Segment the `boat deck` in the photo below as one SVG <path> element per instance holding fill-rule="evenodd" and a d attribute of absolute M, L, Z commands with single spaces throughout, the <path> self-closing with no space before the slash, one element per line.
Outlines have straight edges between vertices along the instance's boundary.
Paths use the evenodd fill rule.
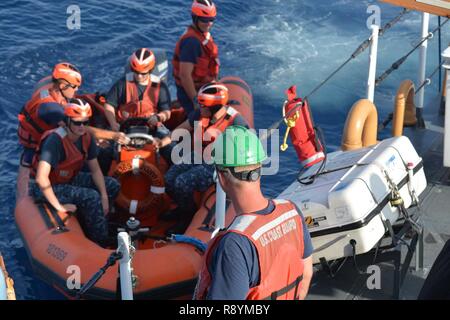
<path fill-rule="evenodd" d="M 420 236 L 415 237 L 411 231 L 407 232 L 403 242 L 399 242 L 393 249 L 375 252 L 374 250 L 365 254 L 347 258 L 337 273 L 333 276 L 320 264 L 314 266 L 314 275 L 309 292 L 308 299 L 337 299 L 344 300 L 379 299 L 416 299 L 429 272 L 437 256 L 450 236 L 450 169 L 443 167 L 443 129 L 444 117 L 439 113 L 440 97 L 435 97 L 424 110 L 424 118 L 427 129 L 407 128 L 403 133 L 410 138 L 419 154 L 424 159 L 424 168 L 428 184 L 426 189 L 420 197 L 420 208 L 416 207 L 408 210 L 411 214 L 417 214 L 424 229 L 422 242 Z M 403 279 L 401 272 L 396 273 L 394 260 L 399 258 L 403 261 L 410 258 L 410 262 L 403 263 L 404 282 L 396 291 L 394 279 Z M 420 265 L 421 249 L 413 250 L 420 247 L 411 242 L 415 240 L 419 243 L 423 243 L 423 268 L 416 268 L 416 264 Z M 372 265 L 379 266 L 379 285 L 373 267 L 367 268 Z M 393 242 L 388 239 L 384 239 L 382 246 Z M 409 243 L 410 250 L 405 243 Z M 336 264 L 334 270 L 340 266 Z M 407 251 L 412 251 L 409 256 Z"/>

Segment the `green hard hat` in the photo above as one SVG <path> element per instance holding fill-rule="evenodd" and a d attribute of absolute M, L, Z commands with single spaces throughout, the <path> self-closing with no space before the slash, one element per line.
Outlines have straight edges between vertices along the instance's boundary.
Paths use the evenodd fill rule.
<path fill-rule="evenodd" d="M 214 144 L 214 164 L 225 167 L 235 167 L 251 165 L 260 163 L 267 158 L 262 145 L 255 133 L 243 126 L 234 125 L 227 128 L 216 140 Z"/>

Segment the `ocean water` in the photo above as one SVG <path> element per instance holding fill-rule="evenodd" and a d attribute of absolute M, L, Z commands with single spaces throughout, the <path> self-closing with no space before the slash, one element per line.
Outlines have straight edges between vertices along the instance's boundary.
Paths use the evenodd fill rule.
<path fill-rule="evenodd" d="M 81 1 L 5 0 L 0 2 L 0 118 L 0 248 L 16 286 L 18 299 L 58 299 L 62 297 L 33 275 L 14 221 L 15 182 L 20 150 L 16 137 L 17 113 L 30 96 L 34 83 L 49 73 L 52 66 L 59 61 L 69 61 L 77 65 L 83 73 L 84 82 L 80 92 L 106 91 L 121 74 L 128 55 L 138 47 L 164 48 L 171 59 L 176 41 L 190 22 L 190 0 L 136 1 L 99 0 Z M 284 97 L 284 90 L 295 83 L 302 97 L 309 92 L 353 53 L 357 46 L 371 34 L 366 25 L 367 7 L 373 3 L 381 7 L 381 24 L 386 23 L 400 12 L 401 8 L 390 6 L 373 1 L 347 0 L 263 0 L 255 1 L 233 0 L 217 0 L 218 16 L 212 32 L 219 46 L 222 65 L 221 74 L 239 76 L 247 82 L 253 89 L 255 128 L 266 128 L 279 118 Z M 366 95 L 368 50 L 345 68 L 310 99 L 315 121 L 324 131 L 329 152 L 339 147 L 346 114 L 354 102 Z M 412 12 L 381 38 L 379 43 L 378 76 L 402 55 L 408 52 L 420 38 L 421 14 Z M 392 110 L 394 95 L 401 81 L 408 78 L 417 83 L 418 52 L 377 88 L 375 102 L 382 120 Z M 286 152 L 280 155 L 280 168 L 277 175 L 263 177 L 263 188 L 266 196 L 277 196 L 295 177 L 299 167 L 294 150 L 291 146 Z M 81 16 L 80 30 L 69 30 L 66 23 L 70 15 L 66 12 L 69 5 L 79 5 Z M 437 36 L 429 43 L 427 75 L 438 65 Z M 450 23 L 442 31 L 442 43 L 444 47 L 450 42 Z M 438 83 L 436 76 L 427 90 L 426 98 L 437 93 Z M 437 25 L 437 18 L 431 16 L 430 31 Z M 168 82 L 174 94 L 173 78 Z"/>

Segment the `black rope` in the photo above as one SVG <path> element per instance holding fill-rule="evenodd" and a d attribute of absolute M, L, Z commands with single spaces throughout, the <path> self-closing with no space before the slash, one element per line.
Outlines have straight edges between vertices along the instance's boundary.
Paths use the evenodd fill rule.
<path fill-rule="evenodd" d="M 308 99 L 336 74 L 346 65 L 367 49 L 370 45 L 372 39 L 369 37 L 361 43 L 358 47 L 344 63 L 343 63 L 324 80 L 320 83 L 312 90 L 305 96 L 304 100 Z M 281 125 L 284 120 L 288 118 L 304 105 L 300 103 L 290 110 L 279 120 L 275 122 L 267 129 L 266 133 L 261 135 L 260 138 L 261 141 L 268 139 L 272 134 L 273 130 L 277 129 Z M 404 8 L 401 13 L 396 17 L 389 22 L 385 24 L 383 28 L 380 29 L 379 34 L 382 35 L 400 20 L 403 15 L 410 11 Z"/>
<path fill-rule="evenodd" d="M 354 266 L 358 274 L 364 274 L 364 273 L 359 267 L 356 260 L 356 244 L 357 244 L 356 240 L 352 239 L 351 239 L 349 243 L 351 245 L 352 249 L 352 255 Z"/>
<path fill-rule="evenodd" d="M 423 43 L 424 42 L 431 38 L 436 31 L 441 29 L 449 20 L 448 18 L 447 20 L 436 28 L 425 37 L 412 49 L 405 55 L 392 64 L 390 68 L 384 72 L 381 76 L 376 79 L 375 84 L 377 86 L 381 84 L 391 73 L 399 68 L 415 50 L 417 50 Z"/>
<path fill-rule="evenodd" d="M 411 11 L 405 8 L 404 8 L 400 14 L 396 17 L 384 25 L 382 29 L 381 27 L 379 31 L 379 36 L 383 36 L 386 31 L 388 30 L 398 22 L 400 21 L 400 20 L 405 14 L 410 12 Z"/>
<path fill-rule="evenodd" d="M 379 126 L 378 131 L 381 131 L 385 129 L 392 120 L 393 118 L 393 112 L 389 113 L 387 117 Z"/>
<path fill-rule="evenodd" d="M 439 71 L 444 63 L 445 62 L 441 62 L 435 69 L 425 80 L 415 91 L 415 95 L 416 94 L 426 85 L 431 83 L 430 79 Z"/>
<path fill-rule="evenodd" d="M 315 132 L 320 144 L 322 145 L 323 149 L 324 159 L 322 160 L 320 165 L 317 171 L 312 175 L 305 178 L 301 178 L 301 177 L 305 170 L 305 168 L 302 168 L 297 176 L 297 178 L 298 182 L 304 185 L 308 185 L 313 184 L 317 177 L 324 173 L 325 168 L 326 166 L 327 158 L 327 154 L 325 140 L 323 132 L 319 127 L 314 127 Z"/>

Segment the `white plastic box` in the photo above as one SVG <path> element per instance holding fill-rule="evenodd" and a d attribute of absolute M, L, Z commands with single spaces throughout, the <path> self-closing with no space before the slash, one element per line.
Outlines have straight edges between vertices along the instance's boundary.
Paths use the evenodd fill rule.
<path fill-rule="evenodd" d="M 422 160 L 407 137 L 403 136 L 384 140 L 372 147 L 346 152 L 340 151 L 329 153 L 324 173 L 318 176 L 313 184 L 304 185 L 295 180 L 278 198 L 292 201 L 301 209 L 310 232 L 314 248 L 314 263 L 318 263 L 321 257 L 332 260 L 351 255 L 354 251 L 349 243 L 352 238 L 356 241 L 356 254 L 365 253 L 373 248 L 386 232 L 386 225 L 383 221 L 389 220 L 392 225 L 399 217 L 399 209 L 390 205 L 389 201 L 391 190 L 386 173 L 399 190 L 406 208 L 412 206 L 411 186 L 418 197 L 425 189 L 427 184 L 423 168 Z M 301 175 L 307 177 L 314 173 L 317 169 L 317 164 Z M 408 163 L 412 164 L 413 180 L 409 184 Z"/>

